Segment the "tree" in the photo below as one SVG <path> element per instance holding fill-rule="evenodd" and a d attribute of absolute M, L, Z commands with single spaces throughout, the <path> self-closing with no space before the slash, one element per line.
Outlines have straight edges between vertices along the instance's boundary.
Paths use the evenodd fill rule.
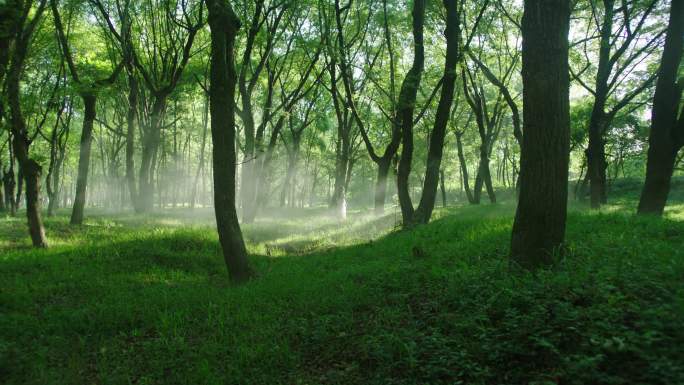
<path fill-rule="evenodd" d="M 123 62 L 116 66 L 108 77 L 97 79 L 89 79 L 79 76 L 79 71 L 74 60 L 67 36 L 63 27 L 56 0 L 49 0 L 53 15 L 55 28 L 62 52 L 73 81 L 84 104 L 83 123 L 80 142 L 79 160 L 76 190 L 70 223 L 74 225 L 81 225 L 83 221 L 90 163 L 93 134 L 93 126 L 97 113 L 97 97 L 102 88 L 110 85 L 115 81 L 123 67 Z"/>
<path fill-rule="evenodd" d="M 665 44 L 661 60 L 653 103 L 645 184 L 642 191 L 638 208 L 638 214 L 647 214 L 662 215 L 670 189 L 670 183 L 677 159 L 677 154 L 684 144 L 684 106 L 678 111 L 684 87 L 684 78 L 677 79 L 680 71 L 684 41 L 684 1 L 678 0 L 672 0 Z"/>
<path fill-rule="evenodd" d="M 461 47 L 461 13 L 462 5 L 458 0 L 444 0 L 443 4 L 446 12 L 445 23 L 446 53 L 443 70 L 441 91 L 432 131 L 430 132 L 425 174 L 422 192 L 418 207 L 414 209 L 408 189 L 408 178 L 411 166 L 413 147 L 413 106 L 405 106 L 400 116 L 402 124 L 402 150 L 398 168 L 398 191 L 404 228 L 429 222 L 435 203 L 447 124 L 450 119 L 456 81 L 458 76 L 457 65 L 461 59 L 461 49 L 467 50 L 471 40 L 488 5 L 488 1 L 484 2 L 473 24 L 473 28 L 466 43 Z M 417 29 L 420 33 L 416 39 L 416 46 L 422 45 L 422 20 L 420 28 L 416 29 L 416 20 L 414 15 L 414 34 Z M 407 101 L 401 102 L 403 91 L 400 95 L 400 105 Z"/>
<path fill-rule="evenodd" d="M 492 181 L 490 167 L 490 159 L 494 144 L 499 133 L 503 111 L 502 106 L 503 92 L 498 92 L 491 113 L 489 113 L 489 107 L 486 94 L 484 87 L 477 77 L 473 75 L 466 65 L 462 72 L 462 79 L 465 98 L 472 111 L 474 113 L 480 139 L 478 172 L 476 177 L 472 203 L 479 204 L 481 200 L 482 187 L 485 186 L 491 203 L 496 203 L 496 198 Z"/>
<path fill-rule="evenodd" d="M 397 187 L 403 222 L 408 226 L 412 222 L 414 211 L 409 192 L 409 177 L 413 154 L 413 118 L 417 93 L 421 81 L 425 58 L 424 49 L 424 32 L 425 2 L 421 0 L 414 0 L 412 11 L 412 19 L 414 46 L 414 56 L 412 65 L 402 83 L 397 104 L 395 118 L 400 122 L 401 130 L 402 148 L 397 170 Z"/>
<path fill-rule="evenodd" d="M 214 205 L 219 238 L 231 280 L 237 283 L 243 282 L 250 278 L 251 273 L 248 263 L 246 249 L 238 221 L 235 203 L 235 177 L 236 163 L 235 140 L 235 93 L 237 76 L 234 61 L 234 47 L 235 39 L 240 27 L 240 22 L 227 0 L 206 0 L 209 16 L 208 20 L 211 31 L 210 107 L 213 150 Z"/>
<path fill-rule="evenodd" d="M 595 98 L 588 124 L 589 142 L 586 150 L 591 207 L 598 208 L 607 201 L 607 185 L 606 170 L 608 166 L 605 148 L 605 135 L 617 113 L 648 87 L 655 78 L 655 73 L 627 92 L 620 87 L 643 59 L 655 49 L 662 32 L 656 33 L 649 37 L 642 32 L 646 28 L 648 17 L 654 10 L 657 0 L 649 0 L 645 5 L 638 1 L 631 2 L 623 1 L 615 8 L 615 0 L 602 0 L 603 14 L 599 31 L 599 44 L 598 61 L 593 88 L 581 80 L 580 74 L 590 67 L 591 60 L 587 60 L 586 67 L 573 77 Z M 590 0 L 592 20 L 598 19 L 598 10 L 594 0 Z M 621 21 L 616 31 L 614 27 L 617 12 L 621 15 Z M 611 103 L 611 98 L 615 98 L 616 94 L 620 95 L 618 101 Z M 584 45 L 591 41 L 591 37 L 583 40 Z M 644 43 L 636 44 L 641 39 L 647 39 Z"/>
<path fill-rule="evenodd" d="M 123 36 L 127 36 L 134 41 L 137 37 L 143 38 L 149 43 L 145 46 L 132 49 L 130 53 L 136 69 L 140 74 L 152 100 L 149 109 L 149 124 L 142 126 L 142 150 L 138 180 L 138 197 L 136 207 L 139 212 L 146 212 L 151 210 L 153 206 L 155 189 L 154 181 L 157 157 L 158 157 L 165 114 L 169 97 L 176 88 L 193 53 L 192 48 L 197 34 L 204 25 L 204 1 L 193 2 L 173 0 L 144 0 L 141 4 L 138 36 L 131 34 L 121 34 L 123 47 L 130 45 Z M 134 105 L 135 101 L 130 101 L 129 105 Z M 129 123 L 129 137 L 131 131 Z"/>
<path fill-rule="evenodd" d="M 23 114 L 20 99 L 20 81 L 32 37 L 45 9 L 47 0 L 41 0 L 37 4 L 33 1 L 24 2 L 20 0 L 15 0 L 13 5 L 9 3 L 5 5 L 13 8 L 16 12 L 15 18 L 3 20 L 4 23 L 11 23 L 15 25 L 7 27 L 3 26 L 3 30 L 11 33 L 3 33 L 2 40 L 11 39 L 12 43 L 4 42 L 0 45 L 8 47 L 12 45 L 6 79 L 7 96 L 10 113 L 10 127 L 13 138 L 13 144 L 14 153 L 19 163 L 22 176 L 26 185 L 26 201 L 28 226 L 32 241 L 34 247 L 46 248 L 48 244 L 40 212 L 40 180 L 42 173 L 42 166 L 29 155 L 29 148 L 33 140 L 29 134 Z"/>
<path fill-rule="evenodd" d="M 519 200 L 512 232 L 511 257 L 513 263 L 527 269 L 532 269 L 553 264 L 553 253 L 564 243 L 567 207 L 569 150 L 569 104 L 568 43 L 570 8 L 570 0 L 525 0 L 522 24 L 523 136 L 521 160 Z"/>

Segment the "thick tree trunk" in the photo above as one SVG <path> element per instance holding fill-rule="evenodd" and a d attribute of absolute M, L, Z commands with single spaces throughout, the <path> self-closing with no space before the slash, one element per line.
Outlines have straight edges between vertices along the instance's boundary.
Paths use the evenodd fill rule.
<path fill-rule="evenodd" d="M 511 238 L 511 259 L 513 263 L 527 269 L 550 265 L 554 262 L 553 254 L 561 248 L 564 241 L 567 210 L 569 151 L 569 94 L 568 39 L 570 12 L 569 0 L 525 0 L 522 27 L 523 46 L 522 51 L 523 107 L 523 143 L 521 155 L 520 194 Z"/>
<path fill-rule="evenodd" d="M 235 102 L 236 72 L 234 64 L 234 43 L 240 24 L 229 3 L 222 0 L 207 0 L 211 33 L 210 109 L 211 117 L 211 131 L 213 143 L 213 151 L 214 205 L 219 238 L 231 280 L 236 283 L 244 282 L 251 276 L 246 249 L 238 220 L 235 203 L 236 161 L 235 138 Z"/>
<path fill-rule="evenodd" d="M 682 94 L 682 88 L 677 86 L 678 69 L 682 59 L 682 48 L 684 44 L 684 1 L 678 0 L 673 0 L 671 5 L 670 16 L 665 44 L 660 65 L 653 103 L 651 129 L 649 137 L 649 144 L 646 177 L 638 208 L 638 214 L 647 214 L 662 215 L 666 204 L 670 188 L 670 183 L 678 152 L 684 143 L 684 106 L 678 116 L 678 108 Z"/>
<path fill-rule="evenodd" d="M 80 146 L 78 170 L 76 189 L 76 193 L 70 221 L 71 225 L 81 225 L 83 221 L 85 202 L 86 204 L 86 192 L 88 180 L 91 153 L 93 125 L 96 117 L 96 96 L 92 94 L 83 94 L 82 97 L 85 107 L 82 132 L 80 142 Z"/>

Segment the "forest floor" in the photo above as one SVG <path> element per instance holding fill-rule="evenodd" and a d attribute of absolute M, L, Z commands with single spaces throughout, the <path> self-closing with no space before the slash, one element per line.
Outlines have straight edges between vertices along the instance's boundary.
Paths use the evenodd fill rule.
<path fill-rule="evenodd" d="M 343 224 L 327 217 L 324 210 L 278 211 L 279 217 L 264 218 L 243 229 L 257 278 L 240 287 L 230 286 L 209 210 L 170 209 L 145 219 L 129 214 L 90 213 L 86 226 L 70 227 L 66 214 L 45 221 L 51 249 L 31 250 L 22 218 L 0 220 L 0 383 L 8 384 L 627 384 L 683 384 L 684 376 L 684 199 L 675 199 L 663 220 L 633 216 L 636 200 L 629 193 L 597 214 L 573 203 L 569 216 L 567 236 L 569 251 L 554 270 L 528 274 L 510 272 L 507 255 L 514 209 L 512 203 L 439 209 L 431 223 L 408 232 L 396 230 L 397 214 L 393 209 L 382 219 L 354 213 Z"/>

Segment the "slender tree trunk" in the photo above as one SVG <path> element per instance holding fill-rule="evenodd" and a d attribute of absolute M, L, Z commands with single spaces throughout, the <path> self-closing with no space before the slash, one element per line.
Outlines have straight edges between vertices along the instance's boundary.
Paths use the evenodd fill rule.
<path fill-rule="evenodd" d="M 18 157 L 19 169 L 17 174 L 16 193 L 14 197 L 14 201 L 15 211 L 17 211 L 21 208 L 23 191 L 24 183 L 24 174 L 23 170 L 21 166 L 21 161 Z"/>
<path fill-rule="evenodd" d="M 649 142 L 646 177 L 638 208 L 638 214 L 650 214 L 662 216 L 669 193 L 672 174 L 674 170 L 678 152 L 684 143 L 684 106 L 677 117 L 679 104 L 682 96 L 682 87 L 677 85 L 678 68 L 682 59 L 682 48 L 684 44 L 684 1 L 678 0 L 672 0 L 671 5 L 670 16 L 665 44 L 660 65 L 653 103 L 651 127 Z"/>
<path fill-rule="evenodd" d="M 489 157 L 487 157 L 483 165 L 482 173 L 482 177 L 489 199 L 492 204 L 496 203 L 496 197 L 492 181 L 490 168 L 489 161 Z"/>
<path fill-rule="evenodd" d="M 447 206 L 447 195 L 445 185 L 445 175 L 444 170 L 440 170 L 440 187 L 442 199 L 442 206 L 445 207 Z"/>
<path fill-rule="evenodd" d="M 96 115 L 96 97 L 92 94 L 83 94 L 82 97 L 85 107 L 82 132 L 80 142 L 80 146 L 78 170 L 76 189 L 73 208 L 70 221 L 71 225 L 81 225 L 83 221 L 85 202 L 86 204 L 86 192 L 88 180 L 92 141 L 93 126 Z"/>
<path fill-rule="evenodd" d="M 210 109 L 213 150 L 214 205 L 219 237 L 231 281 L 238 283 L 248 280 L 251 274 L 248 262 L 246 249 L 238 220 L 235 203 L 236 163 L 235 136 L 235 102 L 236 72 L 234 64 L 234 43 L 240 24 L 229 3 L 222 0 L 207 0 L 211 33 Z"/>
<path fill-rule="evenodd" d="M 466 161 L 463 150 L 462 141 L 462 134 L 456 134 L 457 144 L 457 151 L 461 173 L 462 181 L 463 188 L 466 194 L 467 199 L 469 203 L 474 204 L 475 202 L 473 195 L 470 188 L 469 181 L 469 175 Z"/>
<path fill-rule="evenodd" d="M 453 99 L 457 74 L 456 66 L 459 59 L 460 30 L 459 5 L 457 0 L 443 0 L 446 11 L 446 28 L 445 33 L 447 45 L 442 87 L 434 124 L 430 137 L 425 176 L 420 202 L 411 221 L 415 223 L 429 223 L 435 204 L 441 166 L 446 129 L 449 120 Z"/>
<path fill-rule="evenodd" d="M 197 199 L 197 194 L 198 184 L 200 183 L 200 178 L 203 174 L 205 157 L 206 140 L 207 136 L 208 122 L 209 105 L 208 94 L 205 99 L 203 118 L 203 127 L 201 144 L 199 162 L 197 170 L 195 177 L 195 181 L 192 187 L 192 192 L 190 205 L 191 209 L 194 209 Z M 201 182 L 203 185 L 203 180 Z"/>
<path fill-rule="evenodd" d="M 10 127 L 13 139 L 14 156 L 19 160 L 20 172 L 27 185 L 26 191 L 28 227 L 33 246 L 44 248 L 48 245 L 40 213 L 40 179 L 42 170 L 40 164 L 29 157 L 29 146 L 31 142 L 29 139 L 26 124 L 21 110 L 20 93 L 20 83 L 28 50 L 28 46 L 35 27 L 43 12 L 46 4 L 43 2 L 39 7 L 28 26 L 22 26 L 23 30 L 20 37 L 15 41 L 10 68 L 7 74 L 6 82 L 7 96 L 10 113 Z"/>
<path fill-rule="evenodd" d="M 569 92 L 568 41 L 570 10 L 569 0 L 525 0 L 522 27 L 523 44 L 522 49 L 523 109 L 523 144 L 521 154 L 520 195 L 512 232 L 511 249 L 511 259 L 513 263 L 527 269 L 532 269 L 553 264 L 553 253 L 561 248 L 564 241 L 567 210 L 569 151 Z"/>
<path fill-rule="evenodd" d="M 138 84 L 132 65 L 127 66 L 129 91 L 128 96 L 127 128 L 126 133 L 125 162 L 125 177 L 131 202 L 135 211 L 138 212 L 140 211 L 135 175 L 134 153 L 135 151 L 135 133 L 137 129 L 138 119 L 138 95 L 139 91 Z"/>
<path fill-rule="evenodd" d="M 13 172 L 13 167 L 10 167 L 8 171 L 6 171 L 4 176 L 5 200 L 11 216 L 16 216 L 17 209 L 16 204 L 14 197 L 16 184 L 14 170 Z M 13 160 L 10 161 L 13 162 Z"/>
<path fill-rule="evenodd" d="M 6 203 L 4 195 L 5 185 L 4 187 L 4 177 L 2 167 L 2 163 L 0 160 L 0 183 L 2 183 L 3 184 L 0 188 L 0 212 L 4 213 L 6 210 Z"/>
<path fill-rule="evenodd" d="M 587 157 L 591 208 L 599 208 L 606 193 L 606 178 L 605 169 L 607 164 L 605 150 L 604 129 L 607 119 L 605 109 L 609 91 L 608 84 L 611 70 L 610 57 L 613 21 L 613 12 L 614 0 L 603 0 L 604 10 L 604 15 L 601 29 L 601 33 L 594 102 L 589 122 L 589 142 L 587 152 Z"/>
<path fill-rule="evenodd" d="M 163 116 L 166 106 L 166 95 L 156 95 L 152 108 L 151 123 L 144 135 L 140 170 L 139 173 L 139 195 L 138 200 L 140 212 L 150 212 L 153 208 L 155 191 L 154 180 L 154 176 L 157 160 L 157 155 L 161 141 L 161 128 L 163 120 Z"/>
<path fill-rule="evenodd" d="M 404 78 L 400 91 L 395 118 L 401 122 L 402 149 L 397 171 L 397 191 L 404 225 L 410 226 L 413 219 L 414 211 L 409 189 L 409 183 L 413 154 L 413 124 L 415 104 L 417 93 L 422 77 L 424 66 L 424 32 L 425 0 L 414 0 L 412 11 L 412 27 L 414 43 L 414 56 L 412 66 Z"/>
<path fill-rule="evenodd" d="M 51 217 L 55 215 L 55 212 L 59 205 L 59 196 L 61 191 L 60 184 L 60 175 L 64 157 L 63 155 L 57 158 L 53 167 L 52 174 L 47 176 L 47 179 L 51 185 L 49 194 L 48 209 L 48 217 Z"/>

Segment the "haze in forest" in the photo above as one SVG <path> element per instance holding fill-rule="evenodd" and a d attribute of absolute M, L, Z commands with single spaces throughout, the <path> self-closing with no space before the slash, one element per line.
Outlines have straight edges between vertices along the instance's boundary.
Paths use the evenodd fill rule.
<path fill-rule="evenodd" d="M 684 217 L 684 66 L 684 0 L 0 0 L 0 382 L 11 384 L 83 383 L 388 384 L 551 384 L 684 383 L 682 292 Z"/>

